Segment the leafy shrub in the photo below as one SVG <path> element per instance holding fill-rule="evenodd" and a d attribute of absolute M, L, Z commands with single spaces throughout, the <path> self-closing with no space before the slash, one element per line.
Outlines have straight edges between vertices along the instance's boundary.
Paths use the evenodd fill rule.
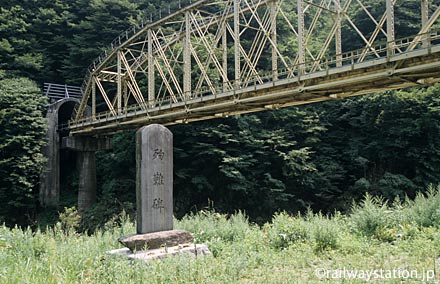
<path fill-rule="evenodd" d="M 373 197 L 367 193 L 364 199 L 359 205 L 353 204 L 352 208 L 352 212 L 350 218 L 354 231 L 360 235 L 368 237 L 375 237 L 379 239 L 384 240 L 389 239 L 389 230 L 392 226 L 392 220 L 391 216 L 392 211 L 390 211 L 386 202 L 382 198 L 378 197 Z"/>
<path fill-rule="evenodd" d="M 271 222 L 264 225 L 264 231 L 271 247 L 277 249 L 284 249 L 299 242 L 313 242 L 315 252 L 319 252 L 328 249 L 334 249 L 338 247 L 339 243 L 339 236 L 341 232 L 340 225 L 337 219 L 322 215 L 321 213 L 315 214 L 313 214 L 310 210 L 305 217 L 299 216 L 290 216 L 285 212 L 275 214 Z"/>
<path fill-rule="evenodd" d="M 243 239 L 250 228 L 249 222 L 245 214 L 241 212 L 239 212 L 228 217 L 228 215 L 206 210 L 202 210 L 195 214 L 186 215 L 179 223 L 180 228 L 193 233 L 197 242 L 205 242 L 217 238 L 230 242 L 236 240 Z"/>
<path fill-rule="evenodd" d="M 295 217 L 289 216 L 286 212 L 282 212 L 274 215 L 271 223 L 266 223 L 264 226 L 264 230 L 269 241 L 270 246 L 276 249 L 283 249 L 297 242 L 301 242 L 306 240 L 310 238 L 307 225 L 304 219 L 299 216 Z"/>
<path fill-rule="evenodd" d="M 350 216 L 351 223 L 355 232 L 366 237 L 373 237 L 385 241 L 393 241 L 397 239 L 403 239 L 412 238 L 419 234 L 421 227 L 440 227 L 440 186 L 435 187 L 429 186 L 426 194 L 418 192 L 414 200 L 407 199 L 402 203 L 399 197 L 395 199 L 391 207 L 384 200 L 384 199 L 367 194 L 362 202 L 358 205 L 354 204 L 352 208 L 352 213 Z"/>
<path fill-rule="evenodd" d="M 308 220 L 310 223 L 311 228 L 310 229 L 312 238 L 314 242 L 314 251 L 318 252 L 329 249 L 336 249 L 339 244 L 339 236 L 341 232 L 339 225 L 336 219 L 331 219 L 327 216 L 325 216 L 320 213 L 312 215 L 311 216 L 309 212 Z"/>
<path fill-rule="evenodd" d="M 404 215 L 409 223 L 413 222 L 420 226 L 424 227 L 428 227 L 432 226 L 436 227 L 440 227 L 440 184 L 435 188 L 434 186 L 430 185 L 425 196 L 423 193 L 418 193 L 413 201 L 408 200 L 404 210 Z"/>
<path fill-rule="evenodd" d="M 406 223 L 399 224 L 398 229 L 397 237 L 403 239 L 413 238 L 417 236 L 420 232 L 420 230 L 414 223 L 410 223 L 404 222 Z"/>
<path fill-rule="evenodd" d="M 111 222 L 119 222 L 121 221 L 120 217 L 125 215 L 134 216 L 136 211 L 134 204 L 129 202 L 120 202 L 116 199 L 110 201 L 109 200 L 100 202 L 96 204 L 87 210 L 83 213 L 81 218 L 79 230 L 83 232 L 93 232 L 98 229 L 106 229 Z"/>
<path fill-rule="evenodd" d="M 197 243 L 206 243 L 208 244 L 213 255 L 216 256 L 227 246 L 232 242 L 243 240 L 246 236 L 251 231 L 252 227 L 249 223 L 247 216 L 240 211 L 235 214 L 229 216 L 225 214 L 221 214 L 212 210 L 202 210 L 195 214 L 190 214 L 183 217 L 180 221 L 176 222 L 176 226 L 177 228 L 186 230 L 192 233 Z"/>
<path fill-rule="evenodd" d="M 103 228 L 104 231 L 111 232 L 116 234 L 116 233 L 122 236 L 128 234 L 129 234 L 135 231 L 135 224 L 134 219 L 123 210 L 122 212 L 111 217 L 105 224 Z"/>
<path fill-rule="evenodd" d="M 59 222 L 58 224 L 64 232 L 68 233 L 75 232 L 79 227 L 81 218 L 75 206 L 69 208 L 67 207 L 64 208 L 64 211 L 59 214 Z"/>

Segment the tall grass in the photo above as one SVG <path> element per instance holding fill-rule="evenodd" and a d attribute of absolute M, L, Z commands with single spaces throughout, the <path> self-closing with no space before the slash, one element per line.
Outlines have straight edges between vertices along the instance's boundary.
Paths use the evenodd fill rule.
<path fill-rule="evenodd" d="M 272 222 L 264 225 L 263 229 L 266 233 L 269 244 L 276 249 L 285 249 L 294 244 L 309 242 L 313 244 L 315 251 L 319 251 L 337 248 L 339 243 L 339 235 L 342 230 L 337 220 L 332 220 L 327 216 L 323 216 L 321 213 L 315 214 L 308 212 L 305 217 L 299 216 L 289 216 L 286 212 L 282 212 L 274 215 Z"/>
<path fill-rule="evenodd" d="M 194 259 L 187 256 L 179 256 L 146 264 L 138 261 L 131 262 L 123 258 L 106 256 L 106 251 L 118 248 L 117 237 L 135 232 L 135 226 L 124 213 L 111 219 L 103 228 L 90 235 L 77 233 L 74 229 L 78 222 L 74 210 L 66 209 L 57 225 L 40 230 L 0 227 L 0 283 L 289 283 L 359 283 L 350 281 L 334 281 L 317 278 L 313 271 L 320 268 L 335 269 L 345 267 L 364 269 L 403 267 L 420 270 L 433 269 L 440 272 L 440 223 L 438 213 L 440 206 L 440 188 L 431 188 L 426 195 L 419 194 L 415 199 L 395 202 L 390 204 L 379 198 L 368 196 L 360 203 L 353 206 L 352 214 L 346 216 L 336 213 L 331 217 L 310 212 L 304 215 L 292 216 L 283 212 L 274 215 L 272 221 L 261 227 L 250 223 L 242 212 L 231 215 L 220 214 L 213 211 L 204 211 L 186 216 L 181 220 L 175 220 L 175 227 L 193 232 L 197 242 L 207 243 L 214 254 L 210 256 Z M 404 283 L 420 283 L 419 279 L 410 279 Z M 393 283 L 401 283 L 395 279 Z"/>
<path fill-rule="evenodd" d="M 429 186 L 426 194 L 418 193 L 413 201 L 408 198 L 402 203 L 398 198 L 390 206 L 387 201 L 380 197 L 372 197 L 368 193 L 360 204 L 353 204 L 352 211 L 350 218 L 352 228 L 355 233 L 368 237 L 373 237 L 380 240 L 392 241 L 398 238 L 411 237 L 415 235 L 423 228 L 433 227 L 440 228 L 440 185 L 436 187 Z"/>

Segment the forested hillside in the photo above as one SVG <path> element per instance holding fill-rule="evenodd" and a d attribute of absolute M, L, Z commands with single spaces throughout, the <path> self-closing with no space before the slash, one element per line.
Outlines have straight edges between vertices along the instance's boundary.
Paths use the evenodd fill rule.
<path fill-rule="evenodd" d="M 170 128 L 174 135 L 175 159 L 175 175 L 174 198 L 177 216 L 209 206 L 221 212 L 232 212 L 242 209 L 255 221 L 261 222 L 270 219 L 274 212 L 284 210 L 291 212 L 304 211 L 309 207 L 326 212 L 349 209 L 353 199 L 357 200 L 367 192 L 390 198 L 407 195 L 411 197 L 418 191 L 423 191 L 428 184 L 440 182 L 440 86 L 389 92 L 348 99 L 176 126 Z M 22 100 L 35 103 L 40 112 L 32 115 L 41 116 L 46 102 L 37 95 L 30 80 L 41 86 L 43 82 L 65 83 L 80 85 L 87 67 L 109 44 L 119 34 L 145 17 L 168 11 L 169 2 L 152 0 L 0 0 L 0 102 L 7 100 L 11 94 L 11 80 L 23 80 L 23 94 L 30 88 L 35 97 L 24 96 Z M 98 186 L 99 204 L 88 213 L 86 228 L 103 223 L 115 213 L 125 210 L 133 212 L 135 196 L 134 132 L 115 135 L 113 150 L 98 153 Z M 32 175 L 25 187 L 26 199 L 4 184 L 12 178 L 22 179 L 26 171 L 10 173 L 11 154 L 3 141 L 11 126 L 3 122 L 9 118 L 4 114 L 6 107 L 2 103 L 0 111 L 1 132 L 0 137 L 0 198 L 12 205 L 1 209 L 0 221 L 30 223 L 38 210 L 38 179 L 34 176 L 40 162 L 41 134 L 32 137 L 38 140 L 30 147 L 36 152 L 32 164 Z M 406 1 L 398 12 L 401 17 L 396 20 L 396 34 L 401 37 L 414 33 L 417 27 L 405 25 L 405 20 L 420 16 L 419 1 Z M 75 195 L 76 186 L 75 173 L 67 178 L 70 184 L 60 190 L 64 196 Z M 379 0 L 362 1 L 375 16 L 380 15 L 382 6 Z M 346 51 L 361 47 L 358 39 L 345 37 L 342 48 Z M 11 219 L 11 212 L 25 208 L 29 218 Z M 282 36 L 283 27 L 279 27 L 279 40 L 287 50 L 292 49 L 289 39 Z M 8 101 L 8 109 L 21 108 L 20 102 Z M 62 199 L 62 206 L 75 206 L 75 200 Z M 18 127 L 11 132 L 19 135 L 29 130 Z M 13 159 L 15 165 L 23 162 L 19 159 Z M 360 13 L 351 17 L 360 18 L 365 16 Z M 296 7 L 292 7 L 292 19 Z M 367 24 L 360 29 L 369 29 Z M 318 45 L 320 38 L 314 38 Z"/>

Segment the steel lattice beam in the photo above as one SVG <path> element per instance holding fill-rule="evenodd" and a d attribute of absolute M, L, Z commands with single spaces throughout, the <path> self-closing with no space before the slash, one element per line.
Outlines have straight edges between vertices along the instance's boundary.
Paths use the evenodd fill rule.
<path fill-rule="evenodd" d="M 74 119 L 70 124 L 72 134 L 108 133 L 128 127 L 135 127 L 154 122 L 169 124 L 219 117 L 237 113 L 244 113 L 361 94 L 376 91 L 437 82 L 440 77 L 439 51 L 440 37 L 439 32 L 432 28 L 439 23 L 440 7 L 432 0 L 420 0 L 420 17 L 411 25 L 420 27 L 418 33 L 400 41 L 394 22 L 401 16 L 395 7 L 407 5 L 404 0 L 379 0 L 375 12 L 361 0 L 203 0 L 189 5 L 174 13 L 122 35 L 105 54 L 92 64 L 83 86 L 83 97 Z M 351 51 L 345 46 L 346 38 L 363 48 Z M 91 117 L 86 117 L 84 111 L 89 103 L 92 107 Z M 369 22 L 373 29 L 367 31 L 359 19 Z"/>

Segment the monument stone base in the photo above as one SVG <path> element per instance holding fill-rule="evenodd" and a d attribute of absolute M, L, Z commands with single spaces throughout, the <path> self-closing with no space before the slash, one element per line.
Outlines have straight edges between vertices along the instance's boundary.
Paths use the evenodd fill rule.
<path fill-rule="evenodd" d="M 143 234 L 134 234 L 121 237 L 117 240 L 126 247 L 107 252 L 108 255 L 117 255 L 125 257 L 132 260 L 141 260 L 147 262 L 151 260 L 160 259 L 172 256 L 176 256 L 181 254 L 185 254 L 195 258 L 199 256 L 212 254 L 206 244 L 194 244 L 193 242 L 194 238 L 191 233 L 183 230 L 168 230 L 166 231 L 162 231 Z"/>
<path fill-rule="evenodd" d="M 154 249 L 137 251 L 133 252 L 128 248 L 121 248 L 106 252 L 107 256 L 118 256 L 126 258 L 130 260 L 138 260 L 142 261 L 147 262 L 154 260 L 160 260 L 169 257 L 181 255 L 187 255 L 192 258 L 196 258 L 201 256 L 210 255 L 212 254 L 206 244 L 197 244 L 187 243 L 169 247 L 165 247 Z"/>
<path fill-rule="evenodd" d="M 180 244 L 191 243 L 194 239 L 191 233 L 183 230 L 169 230 L 167 231 L 162 231 L 150 233 L 142 234 L 136 234 L 124 236 L 119 238 L 118 241 L 123 245 L 131 250 L 132 252 L 147 249 L 155 249 L 163 247 L 169 247 L 176 246 Z"/>

